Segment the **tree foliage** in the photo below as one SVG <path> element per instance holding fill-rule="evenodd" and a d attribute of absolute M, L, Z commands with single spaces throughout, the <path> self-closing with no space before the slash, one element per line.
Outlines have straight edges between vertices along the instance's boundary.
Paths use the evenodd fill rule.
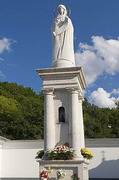
<path fill-rule="evenodd" d="M 19 86 L 15 83 L 1 82 L 0 85 L 0 136 L 3 136 L 10 139 L 36 139 L 43 138 L 43 96 L 41 92 L 39 95 L 34 92 L 31 88 L 26 88 L 22 86 Z"/>
<path fill-rule="evenodd" d="M 85 101 L 83 103 L 84 119 L 85 135 L 88 138 L 119 138 L 119 107 L 113 109 L 105 108 L 100 108 L 92 104 L 92 106 L 85 98 Z"/>
<path fill-rule="evenodd" d="M 10 139 L 38 139 L 43 138 L 43 126 L 44 102 L 43 93 L 37 94 L 30 88 L 26 88 L 22 86 L 20 86 L 15 83 L 1 82 L 0 85 L 0 136 L 3 136 Z M 83 103 L 84 125 L 85 133 L 85 137 L 90 138 L 119 138 L 119 103 L 117 103 L 117 108 L 112 109 L 106 108 L 100 108 L 92 104 L 90 104 L 86 98 Z"/>

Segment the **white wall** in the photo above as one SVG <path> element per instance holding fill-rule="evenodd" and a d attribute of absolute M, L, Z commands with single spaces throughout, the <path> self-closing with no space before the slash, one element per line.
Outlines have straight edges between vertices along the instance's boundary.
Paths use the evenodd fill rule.
<path fill-rule="evenodd" d="M 2 155 L 3 149 L 3 145 L 7 140 L 7 139 L 0 136 L 0 179 L 2 175 Z"/>
<path fill-rule="evenodd" d="M 11 142 L 6 142 L 3 147 L 3 153 L 1 149 L 0 150 L 0 161 L 1 159 L 1 152 L 2 154 L 2 171 L 0 177 L 7 178 L 38 178 L 39 174 L 39 166 L 35 159 L 36 153 L 37 151 L 43 147 L 43 143 L 42 142 L 39 146 L 39 141 L 24 141 L 26 142 L 18 141 L 9 141 Z M 95 148 L 96 147 L 91 148 L 87 148 L 92 151 L 94 155 L 94 157 L 90 162 L 89 169 L 89 173 L 91 178 L 119 178 L 119 147 L 104 147 L 106 148 L 101 147 Z"/>
<path fill-rule="evenodd" d="M 2 149 L 1 148 L 2 148 L 0 144 L 0 176 L 0 178 L 2 174 L 1 170 L 2 172 Z"/>
<path fill-rule="evenodd" d="M 22 178 L 20 177 L 33 178 L 37 178 L 38 176 L 39 168 L 35 158 L 36 154 L 36 152 L 39 150 L 35 149 L 5 149 L 3 150 L 2 161 L 2 177 L 17 177 Z"/>
<path fill-rule="evenodd" d="M 94 155 L 94 158 L 91 160 L 90 161 L 89 169 L 90 169 L 89 173 L 91 178 L 119 178 L 119 147 L 109 148 L 109 147 L 107 148 L 89 148 Z"/>

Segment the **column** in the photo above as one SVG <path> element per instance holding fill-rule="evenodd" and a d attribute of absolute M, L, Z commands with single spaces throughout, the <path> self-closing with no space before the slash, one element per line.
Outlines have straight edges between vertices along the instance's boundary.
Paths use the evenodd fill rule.
<path fill-rule="evenodd" d="M 81 140 L 80 137 L 81 139 L 80 132 L 80 125 L 79 120 L 80 122 L 79 113 L 79 105 L 78 96 L 78 92 L 77 90 L 74 90 L 70 91 L 70 107 L 69 111 L 70 115 L 70 129 L 71 145 L 73 149 L 74 149 L 76 154 L 76 158 L 82 158 L 80 151 L 80 144 Z"/>
<path fill-rule="evenodd" d="M 80 122 L 79 120 L 80 125 L 79 123 L 80 127 L 80 141 L 81 139 L 80 145 L 80 149 L 85 147 L 84 136 L 84 128 L 83 115 L 82 105 L 83 97 L 81 96 L 79 96 L 79 116 Z"/>
<path fill-rule="evenodd" d="M 48 91 L 44 91 L 44 149 L 46 150 L 51 149 L 55 147 L 55 125 L 54 110 L 54 105 L 53 94 L 53 90 L 46 90 Z"/>

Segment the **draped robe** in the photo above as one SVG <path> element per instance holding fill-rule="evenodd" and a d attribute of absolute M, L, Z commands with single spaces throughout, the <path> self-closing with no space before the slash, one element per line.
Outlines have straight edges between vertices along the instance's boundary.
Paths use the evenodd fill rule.
<path fill-rule="evenodd" d="M 60 20 L 60 22 L 58 23 L 55 22 L 58 20 L 58 16 L 55 20 L 52 26 L 52 63 L 55 63 L 56 61 L 60 61 L 64 60 L 69 62 L 70 66 L 75 66 L 74 54 L 73 39 L 73 33 L 74 31 L 72 23 L 69 17 L 67 16 L 65 16 L 64 20 Z"/>

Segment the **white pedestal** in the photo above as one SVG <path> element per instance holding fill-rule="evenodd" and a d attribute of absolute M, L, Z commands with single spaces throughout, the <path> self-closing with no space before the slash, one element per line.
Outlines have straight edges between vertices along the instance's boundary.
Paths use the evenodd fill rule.
<path fill-rule="evenodd" d="M 54 148 L 57 143 L 61 142 L 68 145 L 75 150 L 76 156 L 74 160 L 47 160 L 39 160 L 40 169 L 50 167 L 54 168 L 54 177 L 56 180 L 56 171 L 59 169 L 65 169 L 67 174 L 64 180 L 70 180 L 72 175 L 76 173 L 81 180 L 88 180 L 88 162 L 84 161 L 82 156 L 80 150 L 85 147 L 84 140 L 84 133 L 83 118 L 82 109 L 83 91 L 86 87 L 86 83 L 85 78 L 83 71 L 81 67 L 67 67 L 63 68 L 57 68 L 37 69 L 36 71 L 43 81 L 43 86 L 42 90 L 44 94 L 45 103 L 44 110 L 44 125 L 45 129 L 44 134 L 44 146 L 45 150 Z M 62 108 L 64 113 L 63 115 L 64 121 L 60 121 L 60 108 Z"/>
<path fill-rule="evenodd" d="M 44 93 L 45 104 L 44 109 L 44 127 L 45 125 L 44 138 L 45 150 L 47 150 L 55 147 L 55 145 L 59 142 L 63 142 L 61 143 L 67 144 L 75 150 L 77 160 L 82 158 L 80 151 L 81 149 L 85 147 L 84 140 L 84 133 L 83 120 L 82 107 L 83 93 L 83 89 L 86 88 L 86 83 L 82 68 L 80 67 L 68 67 L 66 68 L 56 68 L 40 69 L 36 70 L 43 81 L 43 87 L 42 89 Z M 65 122 L 60 124 L 59 119 L 59 108 L 62 107 L 65 109 Z"/>
<path fill-rule="evenodd" d="M 77 175 L 80 179 L 81 180 L 89 180 L 88 173 L 88 166 L 89 162 L 84 160 L 84 159 L 80 160 L 37 160 L 39 163 L 40 172 L 43 168 L 47 168 L 46 169 L 49 167 L 50 167 L 54 170 L 53 171 L 51 174 L 51 179 L 56 180 L 56 172 L 60 169 L 64 169 L 66 173 L 66 176 L 62 179 L 65 180 L 71 180 L 71 176 L 74 174 L 78 174 Z"/>

